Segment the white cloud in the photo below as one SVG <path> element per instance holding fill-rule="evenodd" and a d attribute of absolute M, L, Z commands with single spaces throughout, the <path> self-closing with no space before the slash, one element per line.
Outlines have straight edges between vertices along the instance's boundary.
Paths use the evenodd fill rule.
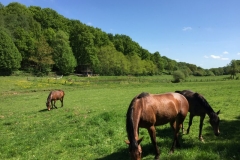
<path fill-rule="evenodd" d="M 236 54 L 239 55 L 240 55 L 240 51 L 239 53 Z"/>
<path fill-rule="evenodd" d="M 221 60 L 229 60 L 229 58 L 221 58 Z"/>
<path fill-rule="evenodd" d="M 222 57 L 214 55 L 210 55 L 211 58 L 216 59 L 220 59 Z"/>
<path fill-rule="evenodd" d="M 229 58 L 218 56 L 214 55 L 210 55 L 211 58 L 221 60 L 229 60 Z"/>
<path fill-rule="evenodd" d="M 225 51 L 224 50 L 223 54 L 229 54 L 229 52 Z"/>
<path fill-rule="evenodd" d="M 209 58 L 209 57 L 205 55 L 204 58 Z"/>
<path fill-rule="evenodd" d="M 192 30 L 192 28 L 190 27 L 185 27 L 181 30 L 186 31 Z"/>

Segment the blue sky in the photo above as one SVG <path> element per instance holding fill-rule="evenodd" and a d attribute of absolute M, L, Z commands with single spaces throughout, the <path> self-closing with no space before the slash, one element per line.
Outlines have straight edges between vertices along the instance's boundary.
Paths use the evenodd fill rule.
<path fill-rule="evenodd" d="M 161 55 L 170 58 L 179 62 L 185 62 L 197 65 L 205 69 L 221 67 L 226 66 L 233 59 L 240 59 L 240 0 L 202 0 L 198 1 L 188 0 L 120 0 L 45 0 L 17 0 L 13 1 L 7 0 L 1 0 L 1 3 L 6 6 L 11 2 L 18 2 L 27 6 L 39 6 L 43 8 L 50 8 L 67 18 L 80 20 L 83 23 L 99 28 L 105 32 L 115 34 L 123 34 L 129 36 L 142 47 L 152 53 L 158 51 Z"/>

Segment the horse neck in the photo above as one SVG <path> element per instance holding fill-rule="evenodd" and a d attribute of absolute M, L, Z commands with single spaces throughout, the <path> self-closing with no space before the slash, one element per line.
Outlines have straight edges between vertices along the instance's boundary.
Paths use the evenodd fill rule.
<path fill-rule="evenodd" d="M 140 117 L 140 114 L 136 114 L 138 115 L 134 117 L 133 114 L 134 114 L 133 110 L 136 99 L 135 97 L 130 104 L 130 105 L 127 112 L 127 121 L 126 128 L 128 136 L 128 140 L 129 140 L 131 145 L 133 146 L 131 147 L 137 148 L 138 146 L 137 142 L 138 138 L 138 125 Z M 132 118 L 134 118 L 138 121 L 133 121 L 135 120 Z"/>
<path fill-rule="evenodd" d="M 50 103 L 51 99 L 51 95 L 52 93 L 51 91 L 47 99 L 47 103 Z"/>
<path fill-rule="evenodd" d="M 215 112 L 214 111 L 205 98 L 202 97 L 202 100 L 203 106 L 206 111 L 207 115 L 211 118 L 212 116 Z"/>

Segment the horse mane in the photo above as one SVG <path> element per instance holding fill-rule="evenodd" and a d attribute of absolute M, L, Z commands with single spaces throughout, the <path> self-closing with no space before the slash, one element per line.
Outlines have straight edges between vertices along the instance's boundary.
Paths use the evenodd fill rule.
<path fill-rule="evenodd" d="M 128 140 L 130 141 L 130 145 L 131 145 L 130 149 L 135 148 L 139 147 L 138 146 L 138 144 L 136 140 L 135 141 L 134 131 L 133 116 L 133 112 L 134 104 L 136 100 L 147 96 L 149 95 L 149 93 L 143 92 L 142 93 L 133 98 L 133 99 L 130 104 L 127 112 L 126 119 L 126 129 L 128 136 Z"/>
<path fill-rule="evenodd" d="M 149 93 L 145 92 L 143 92 L 136 97 L 138 99 L 145 97 L 149 95 Z"/>
<path fill-rule="evenodd" d="M 51 97 L 52 91 L 51 91 L 48 96 L 47 101 L 48 103 L 51 99 Z"/>
<path fill-rule="evenodd" d="M 130 149 L 134 148 L 132 147 L 137 148 L 138 146 L 137 141 L 135 139 L 134 132 L 133 115 L 132 117 L 133 111 L 134 106 L 133 108 L 136 98 L 136 96 L 131 102 L 128 109 L 126 117 L 126 129 L 128 136 L 128 140 L 130 141 L 130 145 L 131 145 Z"/>
<path fill-rule="evenodd" d="M 196 98 L 198 101 L 204 108 L 207 112 L 208 115 L 210 116 L 211 113 L 216 113 L 214 111 L 207 101 L 203 96 L 198 93 L 194 93 L 194 95 L 192 96 L 196 97 Z"/>

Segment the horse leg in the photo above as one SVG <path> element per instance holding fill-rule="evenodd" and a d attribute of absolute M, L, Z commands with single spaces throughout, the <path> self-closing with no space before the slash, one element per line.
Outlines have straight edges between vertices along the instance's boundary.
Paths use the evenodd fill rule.
<path fill-rule="evenodd" d="M 54 106 L 57 110 L 57 106 L 55 105 L 56 101 L 55 99 L 54 102 Z"/>
<path fill-rule="evenodd" d="M 191 125 L 192 125 L 192 122 L 194 115 L 193 116 L 190 112 L 189 119 L 189 121 L 187 130 L 187 134 L 189 134 Z"/>
<path fill-rule="evenodd" d="M 61 107 L 63 107 L 63 98 L 59 101 L 61 101 Z"/>
<path fill-rule="evenodd" d="M 180 145 L 178 139 L 178 132 L 180 130 L 179 126 L 176 121 L 172 121 L 174 122 L 170 122 L 171 128 L 173 129 L 174 133 L 174 137 L 171 149 L 170 150 L 170 154 L 174 153 L 174 150 L 175 146 L 180 147 Z M 177 130 L 178 127 L 178 131 Z"/>
<path fill-rule="evenodd" d="M 202 132 L 203 122 L 206 114 L 205 114 L 201 116 L 200 117 L 199 133 L 199 139 L 200 141 L 204 141 L 203 137 L 202 136 Z"/>
<path fill-rule="evenodd" d="M 181 126 L 182 130 L 182 134 L 184 134 L 184 129 L 183 122 Z"/>
<path fill-rule="evenodd" d="M 152 127 L 148 128 L 148 132 L 151 138 L 151 141 L 153 145 L 155 148 L 156 153 L 155 156 L 155 160 L 158 160 L 159 158 L 160 152 L 157 145 L 156 140 L 156 131 L 154 126 L 150 126 Z"/>
<path fill-rule="evenodd" d="M 51 99 L 51 109 L 53 109 L 53 101 Z"/>

